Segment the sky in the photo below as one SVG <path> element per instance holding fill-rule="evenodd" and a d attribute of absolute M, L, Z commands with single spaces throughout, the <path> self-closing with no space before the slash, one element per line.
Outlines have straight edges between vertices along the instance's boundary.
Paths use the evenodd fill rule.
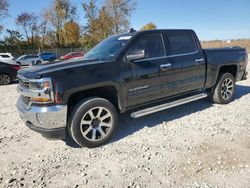
<path fill-rule="evenodd" d="M 131 27 L 138 30 L 144 25 L 150 22 L 156 23 L 158 29 L 194 29 L 201 40 L 210 40 L 221 39 L 219 40 L 235 39 L 250 38 L 250 0 L 175 0 L 134 0 L 138 3 L 136 9 L 131 18 Z M 22 29 L 15 25 L 15 17 L 22 12 L 33 12 L 39 15 L 44 8 L 51 6 L 53 0 L 8 0 L 10 4 L 9 12 L 9 16 L 3 20 L 0 20 L 1 24 L 10 29 Z M 81 3 L 84 0 L 71 0 L 72 4 L 77 7 L 78 16 L 77 20 L 79 24 L 84 25 L 86 22 L 82 8 Z M 100 7 L 104 0 L 97 0 Z M 4 35 L 4 32 L 0 37 L 1 39 Z"/>

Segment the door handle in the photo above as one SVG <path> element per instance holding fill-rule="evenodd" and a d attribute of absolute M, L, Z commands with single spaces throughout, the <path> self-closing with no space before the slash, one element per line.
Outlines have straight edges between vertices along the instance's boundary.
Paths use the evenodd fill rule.
<path fill-rule="evenodd" d="M 196 59 L 195 62 L 203 62 L 204 60 L 204 58 L 199 58 L 201 59 Z"/>
<path fill-rule="evenodd" d="M 164 71 L 170 68 L 172 65 L 171 63 L 166 63 L 168 64 L 161 64 L 160 67 L 161 70 Z"/>

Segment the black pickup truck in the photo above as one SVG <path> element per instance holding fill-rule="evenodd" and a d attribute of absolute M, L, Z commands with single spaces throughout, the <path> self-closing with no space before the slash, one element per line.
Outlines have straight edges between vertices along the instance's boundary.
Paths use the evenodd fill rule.
<path fill-rule="evenodd" d="M 215 49 L 202 49 L 195 32 L 191 30 L 151 30 L 137 32 L 133 31 L 109 37 L 90 50 L 82 59 L 51 63 L 22 70 L 18 72 L 19 83 L 18 88 L 20 95 L 17 105 L 20 115 L 27 126 L 48 138 L 65 138 L 65 135 L 70 135 L 79 146 L 95 147 L 100 146 L 109 140 L 118 126 L 118 113 L 122 113 L 128 110 L 132 110 L 131 117 L 136 118 L 173 107 L 204 98 L 209 97 L 215 102 L 221 104 L 226 104 L 233 100 L 235 89 L 235 82 L 245 79 L 247 74 L 246 70 L 248 59 L 246 50 L 240 47 Z"/>

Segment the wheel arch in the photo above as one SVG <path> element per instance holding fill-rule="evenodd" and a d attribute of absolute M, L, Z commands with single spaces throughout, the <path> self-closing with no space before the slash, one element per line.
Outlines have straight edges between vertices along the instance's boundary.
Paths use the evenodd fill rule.
<path fill-rule="evenodd" d="M 94 97 L 104 98 L 105 99 L 109 101 L 114 105 L 118 112 L 119 111 L 121 110 L 120 97 L 118 91 L 118 89 L 114 86 L 110 85 L 106 85 L 106 86 L 97 87 L 76 91 L 70 94 L 67 98 L 68 109 L 69 111 L 78 103 L 85 98 Z"/>
<path fill-rule="evenodd" d="M 236 64 L 232 64 L 230 65 L 225 65 L 220 67 L 218 72 L 217 79 L 219 79 L 219 76 L 224 73 L 231 73 L 234 77 L 236 80 L 238 71 L 238 66 Z"/>

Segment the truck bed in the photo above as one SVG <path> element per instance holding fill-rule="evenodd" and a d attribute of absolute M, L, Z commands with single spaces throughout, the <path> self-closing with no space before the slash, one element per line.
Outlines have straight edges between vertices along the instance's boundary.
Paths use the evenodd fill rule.
<path fill-rule="evenodd" d="M 209 87 L 214 85 L 216 81 L 217 75 L 218 77 L 218 72 L 222 66 L 232 66 L 232 69 L 236 71 L 235 72 L 236 81 L 242 80 L 245 74 L 246 74 L 247 58 L 246 50 L 245 48 L 237 47 L 227 47 L 223 48 L 219 48 L 203 49 L 204 54 L 207 60 L 207 73 L 206 86 Z"/>

